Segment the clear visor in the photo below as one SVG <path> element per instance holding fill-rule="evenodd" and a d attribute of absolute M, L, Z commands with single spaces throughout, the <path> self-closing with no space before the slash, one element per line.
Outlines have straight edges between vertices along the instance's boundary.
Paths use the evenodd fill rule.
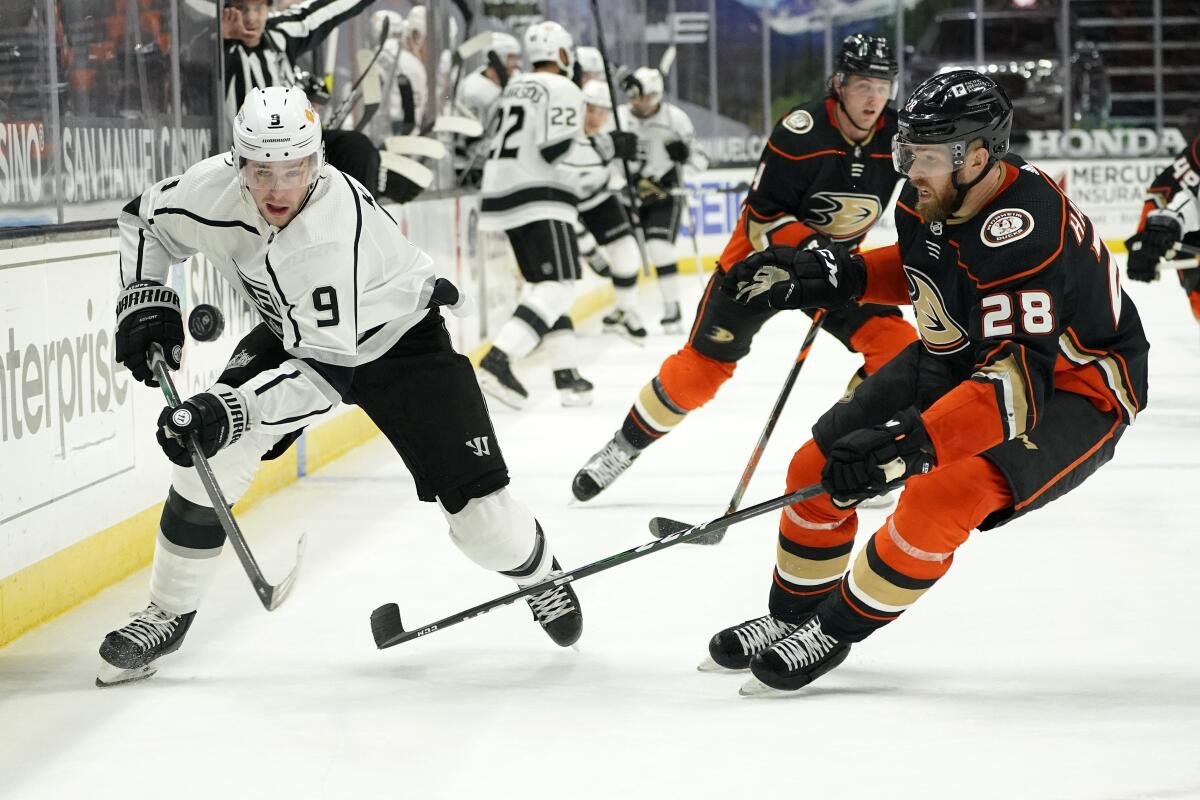
<path fill-rule="evenodd" d="M 897 135 L 892 144 L 893 163 L 896 171 L 910 179 L 933 178 L 948 175 L 958 169 L 963 163 L 961 155 L 965 147 L 965 143 L 957 142 L 949 144 L 914 144 L 903 140 Z M 954 153 L 960 154 L 955 158 Z"/>
<path fill-rule="evenodd" d="M 305 187 L 315 182 L 318 176 L 318 154 L 314 153 L 304 158 L 286 161 L 258 161 L 246 160 L 241 167 L 241 174 L 247 187 L 253 190 L 269 190 L 274 189 L 285 190 Z"/>

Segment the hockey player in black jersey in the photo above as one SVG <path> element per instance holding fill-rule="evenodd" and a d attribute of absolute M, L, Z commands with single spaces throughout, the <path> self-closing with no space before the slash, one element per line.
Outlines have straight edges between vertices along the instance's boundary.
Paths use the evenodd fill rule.
<path fill-rule="evenodd" d="M 1184 151 L 1156 178 L 1148 189 L 1137 233 L 1126 242 L 1128 250 L 1127 275 L 1132 280 L 1148 282 L 1158 279 L 1160 260 L 1178 256 L 1180 243 L 1200 248 L 1200 134 L 1197 134 Z M 1194 318 L 1200 323 L 1200 259 L 1194 256 L 1179 256 L 1193 260 L 1194 268 L 1178 270 L 1178 278 L 1187 296 Z"/>
<path fill-rule="evenodd" d="M 710 661 L 725 669 L 751 669 L 754 677 L 743 693 L 799 689 L 844 661 L 851 646 L 900 616 L 949 570 L 957 550 L 974 529 L 994 529 L 1066 495 L 1113 457 L 1119 439 L 1147 402 L 1147 344 L 1137 310 L 1119 285 L 1117 266 L 1090 221 L 1045 174 L 1008 153 L 1013 105 L 992 79 L 968 69 L 935 76 L 917 88 L 900 113 L 893 148 L 897 169 L 909 179 L 895 211 L 898 243 L 860 256 L 829 248 L 774 246 L 731 266 L 721 290 L 751 309 L 835 307 L 855 300 L 913 304 L 921 337 L 822 416 L 788 468 L 788 490 L 820 482 L 826 493 L 783 510 L 767 615 L 720 631 L 709 644 Z M 860 500 L 905 484 L 896 510 L 851 561 Z"/>
<path fill-rule="evenodd" d="M 754 252 L 779 244 L 800 248 L 831 242 L 842 249 L 855 250 L 882 214 L 900 178 L 892 166 L 890 146 L 895 129 L 895 112 L 887 106 L 894 93 L 897 66 L 885 38 L 856 35 L 845 38 L 828 97 L 794 108 L 777 123 L 762 155 L 736 227 L 701 300 L 685 347 L 667 358 L 656 375 L 641 391 L 615 436 L 583 466 L 572 481 L 574 497 L 588 501 L 612 483 L 643 450 L 669 433 L 690 413 L 710 401 L 750 350 L 754 337 L 775 311 L 742 307 L 718 291 L 725 269 Z M 829 313 L 823 326 L 850 350 L 864 354 L 864 364 L 854 382 L 876 371 L 916 337 L 895 307 L 872 304 L 852 304 Z"/>
<path fill-rule="evenodd" d="M 468 558 L 525 586 L 541 582 L 559 568 L 534 514 L 508 492 L 508 470 L 469 360 L 453 350 L 440 308 L 463 313 L 466 297 L 452 284 L 435 276 L 432 259 L 403 237 L 395 221 L 358 182 L 322 162 L 320 121 L 299 88 L 253 89 L 233 125 L 233 151 L 201 161 L 182 174 L 157 183 L 121 210 L 121 283 L 113 354 L 138 380 L 156 386 L 147 354 L 157 344 L 171 367 L 178 369 L 184 341 L 178 296 L 166 283 L 170 266 L 199 253 L 258 311 L 263 321 L 241 340 L 215 385 L 159 415 L 158 442 L 175 467 L 162 515 L 150 578 L 150 604 L 127 624 L 109 633 L 101 645 L 100 686 L 142 679 L 155 673 L 158 658 L 177 650 L 194 619 L 226 537 L 183 441 L 193 436 L 231 503 L 249 486 L 261 460 L 279 457 L 305 429 L 343 402 L 358 405 L 391 442 L 414 477 L 418 499 L 440 504 L 452 539 Z M 582 633 L 582 615 L 573 589 L 563 586 L 528 597 L 534 618 L 557 645 L 570 646 Z"/>

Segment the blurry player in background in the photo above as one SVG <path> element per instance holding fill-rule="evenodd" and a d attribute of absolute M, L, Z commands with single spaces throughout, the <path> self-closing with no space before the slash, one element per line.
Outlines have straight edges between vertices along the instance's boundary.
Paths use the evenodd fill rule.
<path fill-rule="evenodd" d="M 428 103 L 428 74 L 426 68 L 426 10 L 424 6 L 415 6 L 403 20 L 403 25 L 398 24 L 399 13 L 388 11 L 376 12 L 372 21 L 378 31 L 384 14 L 391 15 L 392 24 L 389 30 L 389 37 L 379 57 L 378 68 L 382 80 L 388 80 L 394 75 L 394 83 L 384 87 L 383 113 L 391 120 L 392 132 L 398 134 L 419 133 L 424 122 Z"/>
<path fill-rule="evenodd" d="M 559 168 L 583 132 L 584 106 L 581 90 L 569 79 L 574 64 L 572 38 L 562 26 L 549 21 L 530 26 L 525 33 L 524 50 L 533 70 L 508 83 L 493 117 L 489 158 L 483 170 L 480 230 L 505 230 L 526 283 L 516 310 L 498 333 L 480 365 L 480 383 L 485 391 L 511 407 L 522 409 L 529 395 L 513 372 L 511 363 L 526 356 L 545 339 L 557 390 L 564 406 L 590 404 L 592 385 L 579 374 L 576 362 L 574 329 L 568 313 L 574 294 L 574 283 L 580 276 L 580 257 L 572 224 L 577 214 L 575 189 Z M 592 137 L 594 144 L 611 157 L 623 139 L 610 133 Z"/>
<path fill-rule="evenodd" d="M 455 162 L 459 185 L 476 187 L 480 184 L 488 141 L 486 134 L 490 127 L 491 117 L 503 90 L 520 72 L 522 49 L 517 39 L 509 34 L 494 32 L 488 53 L 486 65 L 481 69 L 473 71 L 462 78 L 455 100 L 456 107 L 480 122 L 485 132 L 484 136 L 473 138 L 455 137 Z"/>
<path fill-rule="evenodd" d="M 684 198 L 673 193 L 684 186 L 683 168 L 687 165 L 703 171 L 709 163 L 696 144 L 694 128 L 686 113 L 673 104 L 665 101 L 663 76 L 656 68 L 641 67 L 624 79 L 622 86 L 631 101 L 617 109 L 620 129 L 638 136 L 638 158 L 629 161 L 639 202 L 637 217 L 644 233 L 648 258 L 654 265 L 664 306 L 661 324 L 666 332 L 682 332 L 682 319 L 678 285 L 678 269 L 675 242 L 678 235 Z"/>
<path fill-rule="evenodd" d="M 159 415 L 158 442 L 176 467 L 162 515 L 150 580 L 150 605 L 102 641 L 99 686 L 147 678 L 157 670 L 156 660 L 180 648 L 218 561 L 225 535 L 183 442 L 193 436 L 232 504 L 247 490 L 261 460 L 279 457 L 306 427 L 343 402 L 359 405 L 392 443 L 414 477 L 419 499 L 440 504 L 455 542 L 470 559 L 525 586 L 546 579 L 557 567 L 541 528 L 530 511 L 508 493 L 508 471 L 469 361 L 453 349 L 438 306 L 465 312 L 465 298 L 454 285 L 435 276 L 431 258 L 404 238 L 395 222 L 362 185 L 323 162 L 320 121 L 299 88 L 253 89 L 234 123 L 232 152 L 205 159 L 183 174 L 154 184 L 120 213 L 122 290 L 118 301 L 114 356 L 141 382 L 156 386 L 147 351 L 158 345 L 171 368 L 178 369 L 184 342 L 179 297 L 166 284 L 171 265 L 201 252 L 264 320 L 242 339 L 216 385 Z M 562 587 L 529 598 L 535 619 L 558 645 L 570 645 L 582 634 L 582 616 L 573 590 Z"/>
<path fill-rule="evenodd" d="M 625 185 L 623 174 L 618 176 L 613 154 L 603 154 L 592 138 L 613 133 L 611 96 L 604 81 L 592 80 L 582 86 L 585 109 L 583 132 L 561 166 L 579 198 L 576 231 L 582 256 L 600 275 L 611 279 L 616 293 L 616 309 L 603 319 L 604 329 L 619 333 L 636 343 L 643 345 L 647 334 L 637 310 L 637 281 L 642 261 L 628 214 L 617 194 Z M 635 145 L 631 140 L 627 145 L 632 155 Z"/>
<path fill-rule="evenodd" d="M 580 86 L 586 86 L 588 82 L 595 80 L 607 85 L 602 56 L 598 48 L 587 46 L 576 47 L 576 57 L 579 68 Z"/>
<path fill-rule="evenodd" d="M 787 477 L 788 491 L 820 482 L 826 493 L 783 510 L 767 615 L 718 632 L 709 643 L 710 668 L 750 669 L 754 677 L 742 693 L 799 689 L 843 662 L 853 645 L 899 617 L 944 575 L 973 529 L 992 530 L 1068 494 L 1113 457 L 1119 438 L 1147 403 L 1147 344 L 1136 308 L 1118 284 L 1118 268 L 1091 223 L 1048 176 L 1008 152 L 1014 107 L 994 80 L 971 70 L 958 70 L 932 77 L 916 89 L 900 112 L 893 150 L 897 169 L 908 178 L 895 212 L 898 244 L 857 256 L 840 249 L 775 245 L 730 267 L 721 290 L 751 308 L 832 308 L 854 300 L 913 304 L 921 337 L 815 422 L 812 439 L 794 455 Z M 860 500 L 903 485 L 897 509 L 851 561 Z M 1007 590 L 1020 591 L 1019 576 L 1008 576 Z M 1019 624 L 1005 635 L 1019 637 Z"/>
<path fill-rule="evenodd" d="M 1200 133 L 1184 151 L 1156 178 L 1148 189 L 1144 207 L 1137 233 L 1127 241 L 1128 254 L 1127 275 L 1132 280 L 1147 282 L 1158 280 L 1160 259 L 1177 257 L 1180 243 L 1200 248 Z M 1194 318 L 1200 323 L 1200 262 L 1197 267 L 1178 271 L 1178 279 L 1187 295 Z M 1196 261 L 1196 256 L 1183 256 Z"/>
<path fill-rule="evenodd" d="M 612 483 L 644 449 L 670 432 L 690 413 L 711 400 L 750 350 L 753 339 L 775 310 L 741 306 L 717 291 L 725 269 L 751 253 L 779 243 L 801 248 L 830 243 L 853 251 L 879 219 L 901 177 L 893 169 L 890 150 L 896 115 L 887 105 L 894 92 L 897 65 L 885 38 L 854 35 L 844 40 L 828 97 L 794 108 L 779 121 L 765 147 L 737 225 L 702 298 L 686 346 L 665 360 L 657 374 L 641 391 L 618 432 L 576 475 L 572 487 L 576 499 L 589 500 Z M 823 326 L 850 350 L 864 354 L 864 364 L 850 386 L 882 366 L 917 337 L 894 306 L 853 304 L 829 311 Z"/>

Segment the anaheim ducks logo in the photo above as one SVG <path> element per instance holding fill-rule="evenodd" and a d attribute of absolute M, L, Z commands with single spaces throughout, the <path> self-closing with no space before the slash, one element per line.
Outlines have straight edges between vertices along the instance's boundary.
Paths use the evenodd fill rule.
<path fill-rule="evenodd" d="M 814 206 L 810 211 L 806 221 L 813 227 L 836 241 L 850 240 L 861 236 L 867 232 L 880 216 L 882 208 L 878 198 L 871 194 L 831 193 L 821 192 L 812 196 Z"/>
<path fill-rule="evenodd" d="M 905 265 L 906 278 L 919 333 L 927 349 L 934 353 L 944 354 L 953 353 L 966 347 L 969 343 L 966 331 L 947 311 L 942 295 L 933 281 L 923 273 Z"/>

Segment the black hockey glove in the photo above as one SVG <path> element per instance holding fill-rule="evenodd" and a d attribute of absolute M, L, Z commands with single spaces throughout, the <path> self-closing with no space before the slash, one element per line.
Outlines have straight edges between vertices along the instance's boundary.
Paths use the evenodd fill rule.
<path fill-rule="evenodd" d="M 148 352 L 152 344 L 158 344 L 162 349 L 167 365 L 172 369 L 179 369 L 184 339 L 184 333 L 179 297 L 173 289 L 152 281 L 138 281 L 121 291 L 116 308 L 117 326 L 114 345 L 114 357 L 128 369 L 135 379 L 149 386 L 156 387 L 158 383 L 149 364 Z"/>
<path fill-rule="evenodd" d="M 638 155 L 638 138 L 636 134 L 628 131 L 618 131 L 614 130 L 610 134 L 614 153 L 614 157 L 626 160 L 636 160 Z"/>
<path fill-rule="evenodd" d="M 750 255 L 727 270 L 721 284 L 722 291 L 739 303 L 755 309 L 803 309 L 840 307 L 861 295 L 865 282 L 865 268 L 860 258 L 852 255 L 841 246 L 830 244 L 823 248 L 815 240 L 807 248 L 799 249 L 788 246 L 776 245 Z"/>
<path fill-rule="evenodd" d="M 832 445 L 822 472 L 822 486 L 837 505 L 845 507 L 892 490 L 910 476 L 927 473 L 936 465 L 936 458 L 921 417 L 914 407 L 898 413 L 893 419 L 881 425 L 852 432 L 840 438 Z"/>
<path fill-rule="evenodd" d="M 379 182 L 379 193 L 401 205 L 410 202 L 420 195 L 425 188 L 399 173 L 388 170 L 381 166 Z"/>
<path fill-rule="evenodd" d="M 666 143 L 665 148 L 670 160 L 676 163 L 685 163 L 690 159 L 691 150 L 688 144 L 681 140 L 675 140 Z"/>
<path fill-rule="evenodd" d="M 193 460 L 185 442 L 193 434 L 202 452 L 209 459 L 224 447 L 237 441 L 244 433 L 248 422 L 244 399 L 239 391 L 223 384 L 217 384 L 209 391 L 191 397 L 175 408 L 165 407 L 158 418 L 157 440 L 170 461 L 182 467 L 193 467 Z"/>
<path fill-rule="evenodd" d="M 1182 226 L 1176 218 L 1168 213 L 1158 213 L 1147 216 L 1144 230 L 1127 240 L 1128 252 L 1127 275 L 1132 280 L 1143 282 L 1151 282 L 1158 279 L 1158 265 L 1160 260 L 1171 257 L 1175 254 L 1182 236 Z"/>

